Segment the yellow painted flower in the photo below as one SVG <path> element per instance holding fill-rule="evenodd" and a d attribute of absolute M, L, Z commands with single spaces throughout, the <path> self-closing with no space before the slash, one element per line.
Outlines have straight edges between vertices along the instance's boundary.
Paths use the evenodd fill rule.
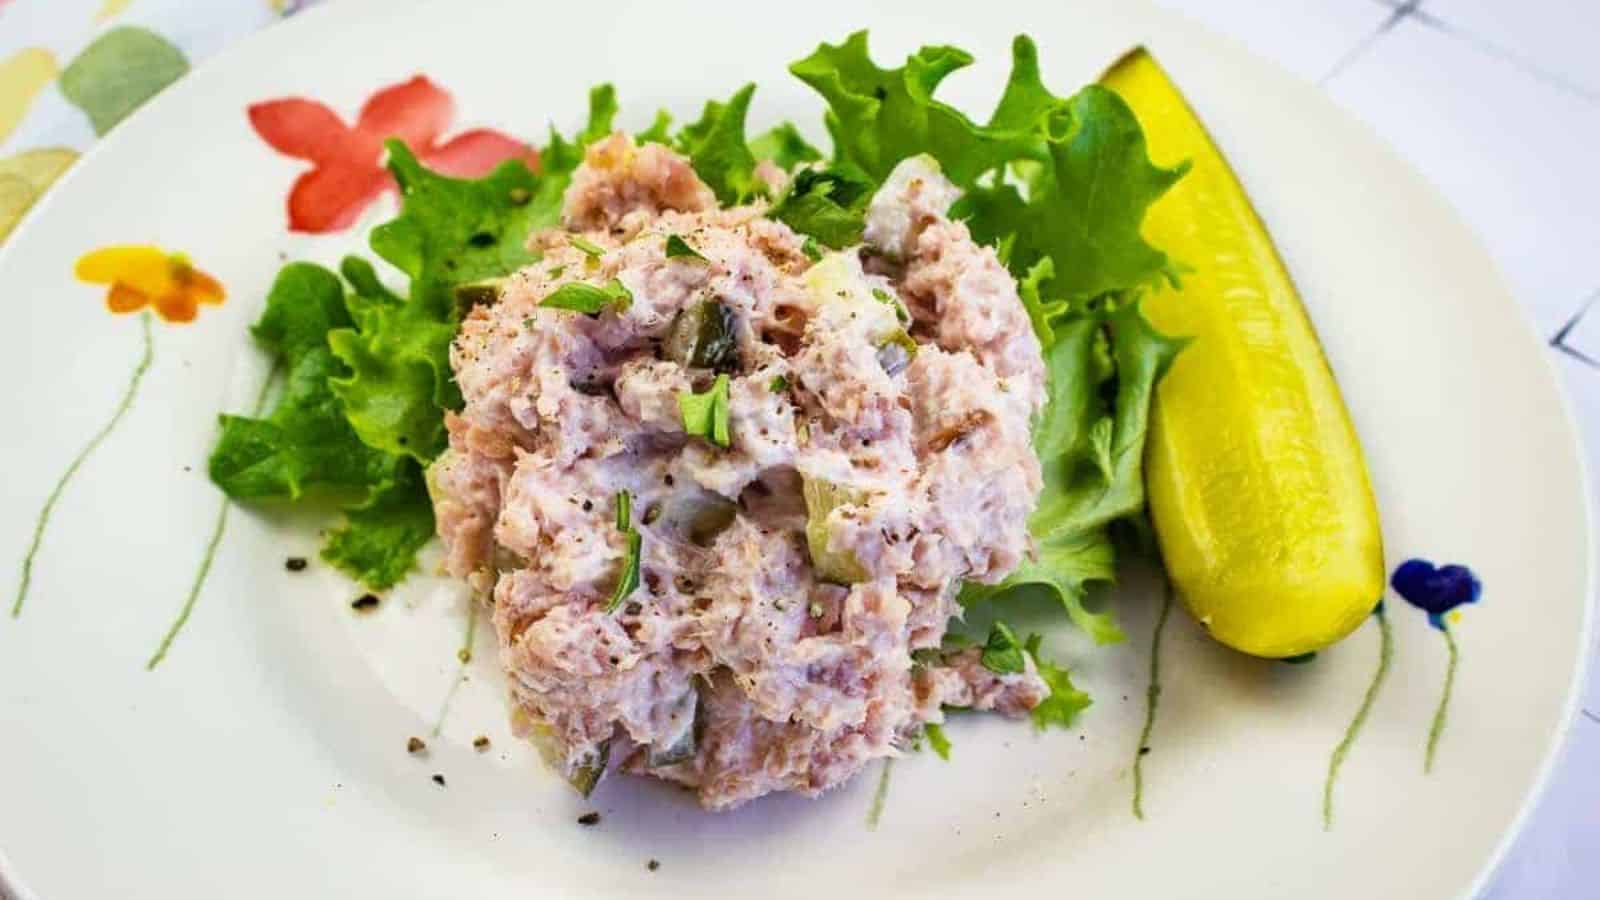
<path fill-rule="evenodd" d="M 192 321 L 197 315 L 200 304 L 220 305 L 225 299 L 224 289 L 218 281 L 192 265 L 186 256 L 149 245 L 126 245 L 101 248 L 87 253 L 76 262 L 75 275 L 84 282 L 110 285 L 105 304 L 114 313 L 125 314 L 151 307 L 167 322 L 181 323 Z"/>

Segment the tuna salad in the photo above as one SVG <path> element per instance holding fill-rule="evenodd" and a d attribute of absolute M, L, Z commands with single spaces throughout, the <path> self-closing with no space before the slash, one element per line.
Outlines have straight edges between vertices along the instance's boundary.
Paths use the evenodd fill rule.
<path fill-rule="evenodd" d="M 617 133 L 591 145 L 564 196 L 561 226 L 531 236 L 543 258 L 498 284 L 497 297 L 466 315 L 450 356 L 465 406 L 446 417 L 450 448 L 431 468 L 435 510 L 450 569 L 490 593 L 502 664 L 528 721 L 547 731 L 569 776 L 614 758 L 626 769 L 689 785 L 707 808 L 722 809 L 778 789 L 816 795 L 911 742 L 949 706 L 1025 714 L 1050 693 L 1030 662 L 1005 675 L 980 666 L 976 649 L 937 653 L 963 580 L 995 584 L 1028 553 L 1027 521 L 1043 485 L 1029 430 L 1045 394 L 1041 349 L 1009 273 L 947 210 L 959 192 L 926 156 L 902 161 L 866 207 L 865 244 L 810 259 L 792 228 L 764 217 L 764 203 L 722 207 L 682 154 Z M 574 287 L 606 292 L 619 298 L 588 314 L 561 306 Z M 711 424 L 699 426 L 691 407 L 706 402 Z"/>
<path fill-rule="evenodd" d="M 1142 461 L 1151 394 L 1179 346 L 1154 331 L 1139 311 L 1140 292 L 1175 268 L 1138 234 L 1146 207 L 1181 173 L 1149 162 L 1137 120 L 1116 94 L 1092 85 L 1064 98 L 1043 86 L 1032 41 L 1017 38 L 1005 93 L 984 125 L 933 97 L 941 78 L 972 60 L 956 47 L 923 47 L 896 70 L 877 66 L 861 32 L 790 66 L 825 99 L 829 155 L 788 122 L 747 138 L 753 85 L 676 129 L 665 112 L 636 134 L 616 128 L 616 92 L 604 85 L 591 92 L 588 125 L 464 180 L 427 170 L 403 140 L 386 143 L 400 214 L 370 233 L 371 249 L 409 281 L 399 292 L 363 257 L 347 256 L 337 272 L 297 261 L 281 271 L 252 334 L 288 376 L 277 404 L 260 418 L 225 416 L 209 474 L 232 497 L 251 501 L 330 497 L 343 506 L 321 554 L 375 596 L 401 583 L 436 536 L 449 574 L 463 580 L 492 622 L 515 722 L 568 780 L 587 793 L 607 772 L 649 775 L 689 788 L 706 809 L 726 810 L 773 791 L 818 796 L 874 762 L 926 745 L 947 756 L 946 711 L 978 709 L 1031 720 L 1036 728 L 1071 727 L 1090 701 L 1044 653 L 1049 634 L 1021 637 L 1000 617 L 1023 590 L 1058 601 L 1067 620 L 1101 644 L 1122 639 L 1111 610 L 1090 603 L 1091 586 L 1116 574 L 1111 528 L 1143 513 Z"/>

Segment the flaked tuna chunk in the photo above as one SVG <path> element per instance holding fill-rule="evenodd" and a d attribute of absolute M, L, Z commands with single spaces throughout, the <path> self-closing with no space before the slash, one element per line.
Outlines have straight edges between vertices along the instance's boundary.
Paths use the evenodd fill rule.
<path fill-rule="evenodd" d="M 942 709 L 946 707 L 997 712 L 1010 716 L 1023 716 L 1048 697 L 1050 692 L 1030 656 L 1024 654 L 1025 670 L 1017 673 L 997 674 L 981 664 L 981 648 L 968 648 L 946 656 L 940 664 L 919 669 L 913 679 L 913 688 L 920 717 L 927 721 L 943 722 Z"/>
<path fill-rule="evenodd" d="M 451 448 L 429 473 L 448 569 L 485 588 L 517 716 L 541 736 L 568 777 L 609 765 L 687 785 L 710 809 L 726 809 L 775 790 L 817 795 L 900 750 L 948 705 L 1021 714 L 1049 693 L 1035 671 L 996 676 L 967 651 L 913 663 L 911 652 L 940 647 L 964 580 L 996 582 L 1023 558 L 1041 482 L 1028 431 L 1044 397 L 1044 365 L 1015 287 L 994 255 L 944 215 L 955 189 L 927 167 L 898 170 L 872 205 L 867 236 L 889 254 L 852 249 L 811 260 L 800 237 L 755 206 L 720 209 L 687 160 L 667 148 L 616 134 L 590 147 L 565 197 L 563 227 L 529 236 L 541 259 L 508 279 L 495 303 L 474 308 L 463 324 L 450 358 L 466 405 L 447 420 Z M 591 316 L 539 306 L 550 293 L 574 281 L 600 286 L 614 279 L 630 292 L 631 302 Z M 725 446 L 685 429 L 682 398 L 713 391 L 727 388 Z M 640 543 L 638 588 L 610 604 L 632 550 L 617 522 L 618 496 L 626 493 Z M 669 236 L 687 243 L 695 255 L 666 256 Z"/>
<path fill-rule="evenodd" d="M 698 178 L 687 160 L 660 144 L 637 145 L 629 135 L 618 132 L 593 144 L 586 150 L 584 162 L 575 173 L 564 199 L 562 216 L 563 226 L 578 231 L 607 230 L 617 226 L 630 213 L 658 214 L 667 210 L 694 212 L 711 209 L 717 204 L 710 189 Z"/>

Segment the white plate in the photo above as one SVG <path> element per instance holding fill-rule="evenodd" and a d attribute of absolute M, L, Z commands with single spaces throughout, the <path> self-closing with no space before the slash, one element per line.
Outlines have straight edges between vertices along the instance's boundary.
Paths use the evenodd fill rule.
<path fill-rule="evenodd" d="M 0 622 L 0 869 L 24 898 L 753 896 L 769 898 L 999 896 L 1008 888 L 1096 897 L 1460 897 L 1481 884 L 1527 808 L 1569 721 L 1586 628 L 1590 543 L 1574 434 L 1543 355 L 1478 245 L 1424 182 L 1313 89 L 1162 13 L 1113 1 L 986 6 L 940 0 L 904 7 L 820 0 L 778 11 L 740 3 L 340 3 L 264 33 L 182 81 L 110 135 L 36 210 L 0 258 L 8 322 L 0 332 L 0 376 L 15 404 L 0 484 L 0 545 L 20 557 L 50 484 L 115 405 L 140 349 L 137 319 L 107 315 L 98 290 L 71 280 L 74 259 L 93 246 L 144 241 L 184 251 L 228 286 L 231 298 L 187 327 L 156 325 L 154 363 L 128 416 L 67 489 L 45 536 L 24 614 Z M 1164 702 L 1144 765 L 1146 820 L 1129 811 L 1156 591 L 1135 572 L 1117 595 L 1131 642 L 1095 651 L 1063 627 L 1049 637 L 1096 699 L 1077 732 L 1043 735 L 991 718 L 961 717 L 948 764 L 924 753 L 898 764 L 880 827 L 864 827 L 875 771 L 816 803 L 781 797 L 712 817 L 673 791 L 626 777 L 607 781 L 592 799 L 604 822 L 584 829 L 573 818 L 588 808 L 510 737 L 490 652 L 481 652 L 425 760 L 403 751 L 407 736 L 429 732 L 455 676 L 463 597 L 447 582 L 417 579 L 369 618 L 348 610 L 353 587 L 320 566 L 293 576 L 284 557 L 314 554 L 318 521 L 234 510 L 191 620 L 158 670 L 143 665 L 189 589 L 220 506 L 203 473 L 218 410 L 247 408 L 265 370 L 245 333 L 283 253 L 332 262 L 387 212 L 378 208 L 342 237 L 292 237 L 284 231 L 283 198 L 303 164 L 275 154 L 248 127 L 246 104 L 292 94 L 323 100 L 348 117 L 374 89 L 423 71 L 458 98 L 458 125 L 488 124 L 538 141 L 546 121 L 577 124 L 590 83 L 616 81 L 628 126 L 642 127 L 658 105 L 685 116 L 748 79 L 759 83 L 753 126 L 791 116 L 817 134 L 821 106 L 783 65 L 864 25 L 887 61 L 922 43 L 958 43 L 981 60 L 948 84 L 954 102 L 980 112 L 998 93 L 1013 32 L 1037 37 L 1049 82 L 1067 93 L 1134 42 L 1147 42 L 1185 88 L 1248 184 L 1303 290 L 1364 440 L 1379 495 L 1391 565 L 1410 555 L 1470 564 L 1486 588 L 1456 627 L 1463 656 L 1434 773 L 1421 773 L 1423 745 L 1445 672 L 1445 643 L 1418 612 L 1391 598 L 1395 667 L 1343 769 L 1332 831 L 1320 819 L 1324 770 L 1376 664 L 1375 624 L 1303 667 L 1250 661 L 1212 646 L 1180 612 L 1166 633 Z M 480 732 L 494 741 L 486 755 L 469 746 Z"/>

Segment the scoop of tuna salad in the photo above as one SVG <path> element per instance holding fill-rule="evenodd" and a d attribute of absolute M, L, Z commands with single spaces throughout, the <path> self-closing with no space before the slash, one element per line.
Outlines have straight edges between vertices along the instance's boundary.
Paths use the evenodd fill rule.
<path fill-rule="evenodd" d="M 498 283 L 494 299 L 466 315 L 450 355 L 465 406 L 446 418 L 450 449 L 431 466 L 429 481 L 449 569 L 487 595 L 515 704 L 570 779 L 591 782 L 609 765 L 692 787 L 705 807 L 723 810 L 776 790 L 816 795 L 848 779 L 873 759 L 896 756 L 951 706 L 1024 715 L 1051 693 L 1030 655 L 1004 675 L 979 664 L 979 648 L 941 648 L 962 581 L 997 584 L 1030 552 L 1027 522 L 1042 488 L 1029 425 L 1046 398 L 1042 352 L 1011 274 L 946 211 L 960 193 L 927 157 L 904 160 L 867 206 L 864 245 L 824 255 L 756 204 L 722 208 L 684 156 L 618 132 L 591 145 L 564 196 L 561 226 L 530 236 L 543 258 Z"/>
<path fill-rule="evenodd" d="M 612 771 L 652 775 L 692 789 L 706 808 L 724 810 L 773 791 L 820 795 L 869 764 L 924 745 L 946 756 L 945 710 L 987 710 L 1030 719 L 1036 731 L 1073 727 L 1092 700 L 1045 651 L 1049 633 L 1018 634 L 1003 620 L 1014 597 L 1052 600 L 1080 634 L 1103 646 L 1124 640 L 1113 606 L 1091 598 L 1118 571 L 1113 529 L 1137 538 L 1145 506 L 1143 463 L 1155 388 L 1183 347 L 1144 318 L 1140 300 L 1153 285 L 1176 284 L 1182 267 L 1141 235 L 1146 211 L 1185 171 L 1152 163 L 1136 115 L 1114 92 L 1093 84 L 1059 97 L 1043 83 L 1033 41 L 1014 39 L 1009 78 L 991 114 L 980 121 L 934 96 L 942 78 L 974 61 L 958 47 L 923 46 L 896 69 L 878 65 L 861 31 L 792 63 L 789 71 L 820 94 L 831 151 L 812 146 L 792 121 L 748 136 L 753 83 L 678 126 L 664 109 L 637 136 L 617 130 L 617 91 L 606 83 L 590 90 L 587 123 L 468 179 L 432 171 L 398 138 L 384 144 L 400 208 L 367 236 L 384 269 L 353 253 L 334 271 L 304 260 L 283 266 L 250 333 L 284 378 L 281 394 L 257 416 L 224 415 L 207 473 L 233 501 L 338 506 L 319 556 L 373 593 L 401 588 L 437 535 L 447 570 L 472 588 L 468 633 L 490 606 L 516 727 L 583 793 Z M 960 618 L 965 608 L 992 620 L 980 645 Z"/>

